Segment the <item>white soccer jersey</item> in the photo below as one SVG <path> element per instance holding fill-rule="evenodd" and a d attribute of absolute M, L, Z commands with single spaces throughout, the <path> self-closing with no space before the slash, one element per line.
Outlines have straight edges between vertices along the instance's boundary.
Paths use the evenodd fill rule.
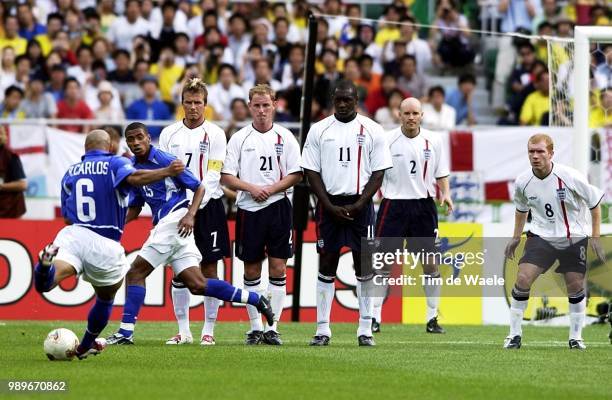
<path fill-rule="evenodd" d="M 224 195 L 220 183 L 220 175 L 226 153 L 226 139 L 225 132 L 218 126 L 207 121 L 195 129 L 189 129 L 183 122 L 179 121 L 163 129 L 159 139 L 159 148 L 174 155 L 185 163 L 186 167 L 190 169 L 196 177 L 205 184 L 205 195 L 199 208 L 203 208 L 211 198 L 218 199 Z M 193 193 L 188 191 L 189 199 L 193 199 Z"/>
<path fill-rule="evenodd" d="M 384 198 L 391 199 L 421 199 L 436 196 L 436 179 L 443 178 L 449 176 L 449 170 L 446 153 L 443 148 L 442 138 L 437 133 L 421 128 L 419 134 L 413 138 L 409 138 L 402 133 L 401 126 L 388 132 L 387 137 L 393 163 L 393 168 L 386 172 L 381 190 Z"/>
<path fill-rule="evenodd" d="M 275 183 L 292 173 L 301 172 L 300 163 L 300 151 L 298 142 L 292 132 L 275 123 L 269 131 L 263 133 L 256 130 L 251 124 L 241 129 L 232 135 L 228 144 L 227 153 L 222 173 L 236 176 L 243 181 L 260 186 L 267 186 Z M 236 204 L 239 208 L 249 211 L 257 211 L 285 197 L 286 193 L 275 193 L 264 202 L 259 203 L 254 200 L 249 192 L 238 191 Z M 287 192 L 292 191 L 291 187 Z"/>
<path fill-rule="evenodd" d="M 376 171 L 392 168 L 392 162 L 384 131 L 380 125 L 367 117 L 357 114 L 356 118 L 347 123 L 340 122 L 332 115 L 312 125 L 308 134 L 302 155 L 302 168 L 320 173 L 326 190 L 330 195 L 352 195 L 361 194 L 372 173 Z"/>
<path fill-rule="evenodd" d="M 523 212 L 531 211 L 532 219 L 530 231 L 539 236 L 552 239 L 557 238 L 583 237 L 590 236 L 590 218 L 587 214 L 589 209 L 596 207 L 603 198 L 603 192 L 587 182 L 584 176 L 577 171 L 573 169 L 555 162 L 551 172 L 544 180 L 536 177 L 531 170 L 519 176 L 515 182 L 514 202 L 518 211 Z"/>

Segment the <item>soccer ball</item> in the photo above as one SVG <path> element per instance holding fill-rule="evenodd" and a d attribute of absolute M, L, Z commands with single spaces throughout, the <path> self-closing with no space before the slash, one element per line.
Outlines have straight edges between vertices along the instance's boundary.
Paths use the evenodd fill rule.
<path fill-rule="evenodd" d="M 77 347 L 79 344 L 79 340 L 75 333 L 68 329 L 63 328 L 59 328 L 51 331 L 47 336 L 44 342 L 44 351 L 50 361 L 70 361 L 75 355 Z"/>

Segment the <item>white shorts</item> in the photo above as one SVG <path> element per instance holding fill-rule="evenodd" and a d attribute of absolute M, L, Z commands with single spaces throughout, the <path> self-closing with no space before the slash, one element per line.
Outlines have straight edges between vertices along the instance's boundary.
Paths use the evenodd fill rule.
<path fill-rule="evenodd" d="M 175 275 L 179 275 L 181 272 L 190 267 L 198 266 L 202 258 L 196 245 L 193 233 L 186 238 L 181 237 L 178 232 L 178 224 L 180 220 L 187 212 L 188 208 L 182 208 L 170 213 L 161 219 L 151 232 L 149 237 L 140 250 L 139 255 L 155 268 L 169 264 L 171 265 Z"/>
<path fill-rule="evenodd" d="M 64 227 L 57 235 L 53 243 L 60 248 L 55 259 L 66 262 L 74 267 L 78 275 L 83 275 L 83 279 L 98 287 L 111 286 L 121 281 L 129 269 L 129 264 L 126 258 L 124 250 L 120 243 L 102 236 L 84 227 L 73 225 Z"/>

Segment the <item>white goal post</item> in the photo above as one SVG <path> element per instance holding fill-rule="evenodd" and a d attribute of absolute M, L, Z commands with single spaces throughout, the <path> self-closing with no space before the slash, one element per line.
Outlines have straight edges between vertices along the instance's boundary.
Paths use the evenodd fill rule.
<path fill-rule="evenodd" d="M 590 94 L 590 64 L 591 60 L 590 43 L 593 41 L 603 41 L 612 42 L 612 27 L 596 26 L 576 26 L 574 32 L 574 114 L 573 119 L 574 123 L 575 135 L 573 157 L 574 167 L 588 177 L 591 144 L 590 142 L 591 138 L 589 126 Z"/>

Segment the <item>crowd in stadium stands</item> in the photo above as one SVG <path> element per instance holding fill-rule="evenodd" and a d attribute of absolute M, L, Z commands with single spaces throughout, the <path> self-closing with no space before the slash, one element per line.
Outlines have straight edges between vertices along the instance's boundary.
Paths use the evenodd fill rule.
<path fill-rule="evenodd" d="M 358 84 L 361 111 L 386 125 L 397 124 L 399 103 L 403 97 L 414 96 L 425 102 L 425 125 L 435 129 L 450 129 L 457 125 L 471 125 L 479 122 L 474 109 L 475 75 L 481 75 L 485 67 L 482 36 L 462 28 L 480 27 L 480 1 L 437 0 L 434 15 L 425 21 L 414 12 L 422 1 L 396 0 L 384 6 L 375 21 L 363 19 L 364 5 L 345 3 L 339 0 L 280 2 L 209 0 L 156 1 L 152 0 L 9 0 L 0 2 L 0 118 L 51 118 L 163 120 L 181 118 L 180 85 L 192 76 L 201 76 L 209 87 L 207 119 L 227 121 L 231 133 L 248 115 L 245 102 L 249 87 L 265 82 L 278 92 L 277 121 L 299 121 L 308 10 L 336 17 L 321 18 L 318 26 L 315 88 L 312 103 L 314 121 L 331 113 L 331 88 L 343 77 Z M 496 61 L 490 75 L 490 104 L 503 125 L 547 125 L 550 113 L 546 41 L 500 36 L 496 47 Z M 607 1 L 498 0 L 496 7 L 499 31 L 572 37 L 575 24 L 609 25 L 610 11 Z M 593 90 L 591 126 L 611 125 L 612 43 L 593 51 Z M 458 77 L 456 87 L 441 87 L 432 78 L 443 75 Z M 562 62 L 570 57 L 561 46 L 552 52 Z M 60 128 L 86 133 L 86 126 L 66 125 Z M 432 25 L 429 29 L 416 27 L 417 23 Z M 151 128 L 152 135 L 158 135 L 161 128 Z"/>

